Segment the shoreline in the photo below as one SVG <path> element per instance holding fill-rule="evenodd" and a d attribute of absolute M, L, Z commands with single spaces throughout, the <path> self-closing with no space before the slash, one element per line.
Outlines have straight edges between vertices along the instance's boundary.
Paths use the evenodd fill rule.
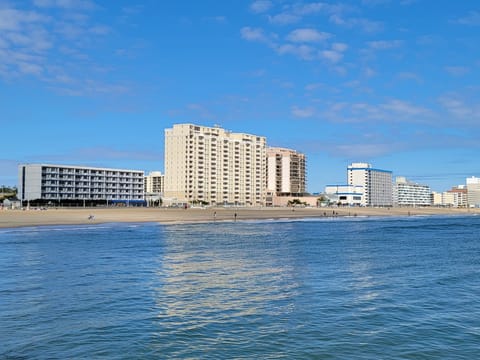
<path fill-rule="evenodd" d="M 49 208 L 45 210 L 0 210 L 0 228 L 16 228 L 55 225 L 80 225 L 114 223 L 143 223 L 182 224 L 219 221 L 220 222 L 231 221 L 277 219 L 301 219 L 314 218 L 361 217 L 424 216 L 469 215 L 480 214 L 480 208 L 437 208 L 423 207 L 419 208 L 411 207 L 378 208 L 372 207 L 352 207 L 296 208 L 210 208 L 202 209 L 196 208 L 182 209 L 160 208 L 132 208 Z"/>

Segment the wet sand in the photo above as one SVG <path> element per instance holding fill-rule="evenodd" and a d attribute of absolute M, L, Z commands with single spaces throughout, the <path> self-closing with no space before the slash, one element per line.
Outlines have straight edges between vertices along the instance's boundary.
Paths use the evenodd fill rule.
<path fill-rule="evenodd" d="M 184 223 L 222 221 L 234 221 L 264 219 L 301 218 L 316 218 L 338 216 L 408 216 L 431 215 L 457 215 L 480 214 L 480 209 L 413 208 L 329 208 L 218 208 L 196 209 L 138 208 L 83 208 L 79 209 L 63 208 L 50 208 L 46 210 L 0 210 L 0 228 L 25 227 L 31 226 L 118 223 L 128 222 L 133 223 L 147 222 L 166 223 Z"/>

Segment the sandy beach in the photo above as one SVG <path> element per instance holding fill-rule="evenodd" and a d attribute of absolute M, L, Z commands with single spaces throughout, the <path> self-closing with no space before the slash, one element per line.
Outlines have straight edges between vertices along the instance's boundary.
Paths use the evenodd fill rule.
<path fill-rule="evenodd" d="M 454 209 L 432 208 L 318 208 L 216 208 L 198 209 L 138 208 L 83 208 L 79 209 L 65 208 L 50 208 L 46 210 L 0 210 L 0 228 L 24 227 L 33 226 L 113 223 L 127 222 L 132 223 L 148 222 L 165 223 L 183 223 L 221 221 L 236 221 L 260 219 L 305 218 L 314 218 L 338 216 L 407 216 L 430 215 L 457 215 L 480 214 L 480 209 Z"/>

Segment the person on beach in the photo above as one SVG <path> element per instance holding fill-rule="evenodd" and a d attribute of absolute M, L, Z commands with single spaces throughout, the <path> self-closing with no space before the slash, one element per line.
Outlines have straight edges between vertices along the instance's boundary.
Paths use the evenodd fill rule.
<path fill-rule="evenodd" d="M 216 221 L 216 214 L 217 216 L 216 210 L 213 215 L 214 215 L 214 221 Z"/>
<path fill-rule="evenodd" d="M 94 215 L 90 214 L 88 217 L 88 220 L 94 220 Z"/>
<path fill-rule="evenodd" d="M 236 222 L 237 218 L 237 214 L 235 211 L 234 215 L 234 219 Z"/>

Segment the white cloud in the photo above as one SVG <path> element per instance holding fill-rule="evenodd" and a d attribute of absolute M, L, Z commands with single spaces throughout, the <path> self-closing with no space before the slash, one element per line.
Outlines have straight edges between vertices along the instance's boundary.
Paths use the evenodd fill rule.
<path fill-rule="evenodd" d="M 304 60 L 313 60 L 314 58 L 314 48 L 310 46 L 306 45 L 298 45 L 287 44 L 279 46 L 276 50 L 279 55 L 290 54 L 291 54 L 300 58 Z"/>
<path fill-rule="evenodd" d="M 450 75 L 455 76 L 463 76 L 467 74 L 471 70 L 467 67 L 461 66 L 449 66 L 445 67 L 445 69 Z"/>
<path fill-rule="evenodd" d="M 267 0 L 256 0 L 258 1 L 254 1 L 250 6 L 251 11 L 252 11 L 255 13 L 263 13 L 269 10 L 272 6 L 273 5 L 271 1 Z"/>
<path fill-rule="evenodd" d="M 286 13 L 282 13 L 273 16 L 269 16 L 268 18 L 271 23 L 281 25 L 292 24 L 297 22 L 301 20 L 301 17 L 297 15 Z"/>
<path fill-rule="evenodd" d="M 48 17 L 33 11 L 20 11 L 15 9 L 9 8 L 0 9 L 0 31 L 21 31 L 26 25 L 46 22 L 50 19 Z"/>
<path fill-rule="evenodd" d="M 94 60 L 84 54 L 90 47 L 95 46 L 96 40 L 99 36 L 105 36 L 111 32 L 111 28 L 103 24 L 92 24 L 93 13 L 84 14 L 79 11 L 93 9 L 93 2 L 80 0 L 34 0 L 35 11 L 12 6 L 7 3 L 0 4 L 0 77 L 10 81 L 23 77 L 33 77 L 42 82 L 48 84 L 49 88 L 61 93 L 74 95 L 105 94 L 118 94 L 128 92 L 128 87 L 101 80 L 97 68 L 106 66 L 96 64 Z M 49 16 L 49 7 L 57 7 L 69 11 L 57 13 L 55 17 Z M 84 60 L 89 60 L 87 68 Z M 62 44 L 68 44 L 68 49 Z"/>
<path fill-rule="evenodd" d="M 449 113 L 455 123 L 461 122 L 466 124 L 470 124 L 477 127 L 480 120 L 480 105 L 473 101 L 467 102 L 469 101 L 460 96 L 456 94 L 449 94 L 442 96 L 439 100 L 440 105 Z"/>
<path fill-rule="evenodd" d="M 294 30 L 287 35 L 287 40 L 293 42 L 320 42 L 325 40 L 331 37 L 331 34 L 325 32 L 321 32 L 314 29 L 308 28 L 303 28 Z"/>
<path fill-rule="evenodd" d="M 333 43 L 332 46 L 332 50 L 339 52 L 343 52 L 347 50 L 348 49 L 348 45 L 343 43 Z"/>
<path fill-rule="evenodd" d="M 382 40 L 378 41 L 371 41 L 367 43 L 368 45 L 371 49 L 380 50 L 385 50 L 397 48 L 401 47 L 403 45 L 403 41 L 399 40 L 391 40 L 389 41 Z"/>
<path fill-rule="evenodd" d="M 315 111 L 314 109 L 310 107 L 302 108 L 295 106 L 291 109 L 291 113 L 294 117 L 301 118 L 307 118 L 311 117 L 315 115 Z"/>
<path fill-rule="evenodd" d="M 340 14 L 336 13 L 330 16 L 329 21 L 337 25 L 349 28 L 358 27 L 363 31 L 367 33 L 375 33 L 381 31 L 383 28 L 383 23 L 369 20 L 365 18 L 346 18 Z"/>
<path fill-rule="evenodd" d="M 471 11 L 467 16 L 460 18 L 453 22 L 463 25 L 476 26 L 480 26 L 480 12 L 476 11 Z"/>
<path fill-rule="evenodd" d="M 66 9 L 85 10 L 92 10 L 97 7 L 94 2 L 87 0 L 34 0 L 33 2 L 35 6 L 42 8 L 55 8 L 53 7 Z"/>
<path fill-rule="evenodd" d="M 343 57 L 343 53 L 337 51 L 331 50 L 322 50 L 324 51 L 320 51 L 319 55 L 320 53 L 321 58 L 325 59 L 331 62 L 332 63 L 336 63 L 340 61 Z"/>
<path fill-rule="evenodd" d="M 431 115 L 431 111 L 426 108 L 414 105 L 408 102 L 399 100 L 397 99 L 393 99 L 386 103 L 381 105 L 381 109 L 382 108 L 388 111 L 396 113 L 397 115 L 411 117 L 423 116 L 427 116 Z"/>
<path fill-rule="evenodd" d="M 264 33 L 263 29 L 259 28 L 243 27 L 240 32 L 241 32 L 241 37 L 246 40 L 248 41 L 267 42 L 269 41 L 268 37 Z"/>

